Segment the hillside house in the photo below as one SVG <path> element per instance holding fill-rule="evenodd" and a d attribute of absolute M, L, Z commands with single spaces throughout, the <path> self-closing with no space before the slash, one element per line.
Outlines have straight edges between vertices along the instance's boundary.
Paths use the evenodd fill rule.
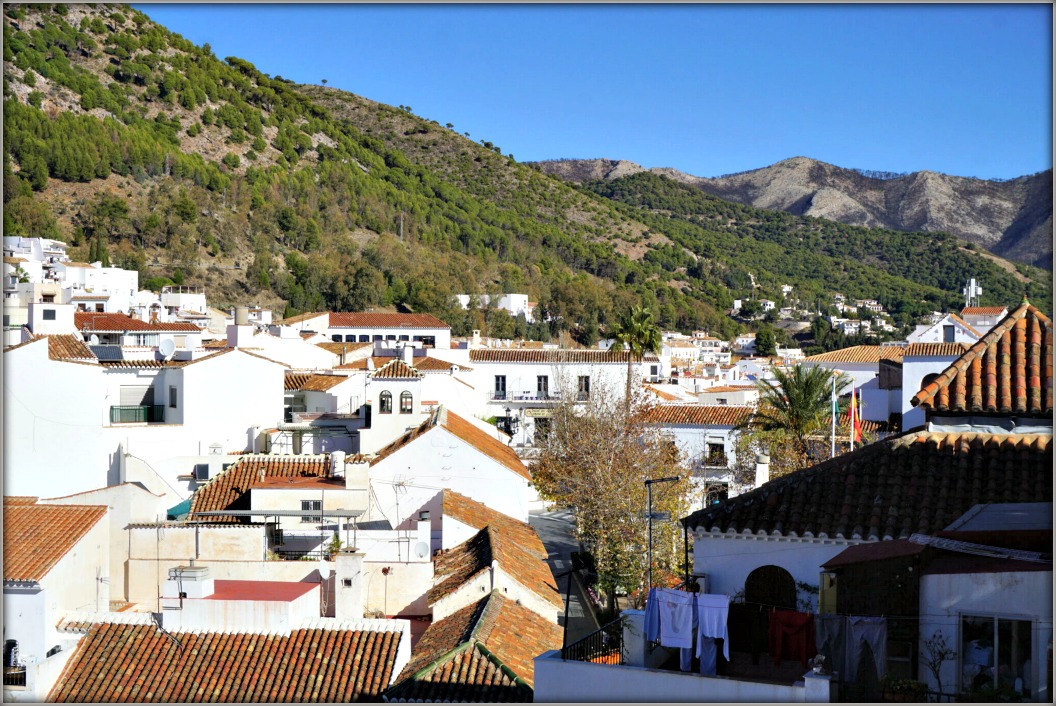
<path fill-rule="evenodd" d="M 907 343 L 975 343 L 983 334 L 954 313 L 948 313 L 938 320 L 928 324 L 918 325 L 907 337 Z"/>
<path fill-rule="evenodd" d="M 696 396 L 701 405 L 712 406 L 725 406 L 729 405 L 740 406 L 754 406 L 759 400 L 759 389 L 752 384 L 742 384 L 740 385 L 717 385 L 701 389 Z"/>
<path fill-rule="evenodd" d="M 406 343 L 418 348 L 428 348 L 447 349 L 451 348 L 450 326 L 430 314 L 413 314 L 358 312 L 324 312 L 303 314 L 279 321 L 272 327 L 285 326 L 293 327 L 300 332 L 314 332 L 322 334 L 334 342 L 373 342 L 380 341 L 391 342 L 393 347 L 400 342 Z"/>
<path fill-rule="evenodd" d="M 476 295 L 458 294 L 454 296 L 462 309 L 468 309 L 473 305 L 479 308 L 501 309 L 507 311 L 513 317 L 523 315 L 528 323 L 534 322 L 533 317 L 535 302 L 529 302 L 527 294 L 506 293 L 499 295 L 492 302 L 492 297 L 487 294 Z"/>
<path fill-rule="evenodd" d="M 984 333 L 988 331 L 1009 313 L 1008 308 L 1003 306 L 986 307 L 974 306 L 963 308 L 960 313 L 960 317 L 967 324 L 977 331 Z"/>

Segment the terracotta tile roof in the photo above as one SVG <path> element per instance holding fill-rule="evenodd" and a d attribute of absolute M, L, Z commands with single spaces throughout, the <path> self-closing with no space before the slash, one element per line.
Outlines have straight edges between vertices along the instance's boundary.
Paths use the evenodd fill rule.
<path fill-rule="evenodd" d="M 904 350 L 903 358 L 913 356 L 949 356 L 960 357 L 972 344 L 956 342 L 951 343 L 943 342 L 935 342 L 931 343 L 911 343 Z"/>
<path fill-rule="evenodd" d="M 747 421 L 754 412 L 754 408 L 749 406 L 715 405 L 663 405 L 651 409 L 646 416 L 649 421 L 659 424 L 675 424 L 709 426 L 736 426 Z"/>
<path fill-rule="evenodd" d="M 313 377 L 313 374 L 309 373 L 286 372 L 285 377 L 284 390 L 300 390 L 303 384 Z"/>
<path fill-rule="evenodd" d="M 317 346 L 337 355 L 357 351 L 366 348 L 372 348 L 374 344 L 371 342 L 341 342 L 325 341 L 314 344 Z M 316 335 L 314 334 L 302 334 L 302 337 Z"/>
<path fill-rule="evenodd" d="M 3 496 L 3 506 L 12 505 L 33 505 L 40 499 L 36 496 Z"/>
<path fill-rule="evenodd" d="M 465 583 L 481 573 L 489 570 L 493 560 L 497 560 L 501 568 L 523 587 L 532 591 L 558 608 L 564 605 L 545 556 L 523 546 L 512 537 L 503 535 L 499 526 L 490 524 L 475 535 L 461 544 L 434 557 L 434 584 L 428 593 L 428 601 L 430 605 L 458 591 Z"/>
<path fill-rule="evenodd" d="M 534 657 L 561 646 L 562 632 L 560 626 L 494 592 L 488 596 L 429 626 L 422 635 L 412 654 L 410 661 L 386 695 L 387 700 L 449 702 L 531 702 L 533 697 L 534 675 Z"/>
<path fill-rule="evenodd" d="M 606 350 L 587 349 L 583 350 L 551 349 L 538 350 L 520 349 L 475 349 L 470 351 L 469 358 L 471 362 L 482 363 L 515 363 L 558 364 L 583 363 L 590 364 L 617 363 L 626 365 L 629 353 L 625 351 L 617 352 L 610 352 Z M 655 354 L 649 353 L 644 356 L 643 361 L 658 361 Z"/>
<path fill-rule="evenodd" d="M 212 701 L 259 702 L 333 702 L 378 701 L 391 678 L 402 633 L 351 627 L 296 629 L 287 635 L 208 632 L 179 632 L 167 634 L 150 625 L 101 624 L 95 624 L 78 644 L 47 700 L 55 702 L 189 702 Z"/>
<path fill-rule="evenodd" d="M 210 341 L 204 342 L 202 345 L 203 348 L 212 349 L 222 349 L 227 348 L 227 339 L 216 339 Z"/>
<path fill-rule="evenodd" d="M 911 404 L 924 407 L 930 412 L 962 414 L 978 413 L 1026 414 L 1052 416 L 1053 333 L 1051 320 L 1030 304 L 1025 302 L 1004 318 L 957 360 L 911 399 Z"/>
<path fill-rule="evenodd" d="M 194 324 L 187 322 L 159 323 L 153 324 L 120 313 L 80 312 L 74 312 L 74 319 L 75 326 L 78 330 L 87 331 L 117 332 L 136 331 L 179 331 L 199 333 L 203 330 Z"/>
<path fill-rule="evenodd" d="M 98 522 L 106 516 L 107 506 L 91 505 L 47 505 L 29 504 L 28 499 L 23 497 L 13 498 L 11 503 L 5 496 L 3 511 L 4 547 L 3 560 L 3 580 L 8 581 L 40 581 L 76 544 Z"/>
<path fill-rule="evenodd" d="M 419 371 L 432 372 L 449 372 L 453 364 L 460 371 L 472 371 L 470 367 L 450 363 L 431 356 L 413 357 L 412 367 Z M 387 356 L 372 356 L 370 357 L 350 362 L 336 367 L 335 369 L 350 370 L 368 370 L 368 360 L 372 361 L 376 371 L 398 358 Z"/>
<path fill-rule="evenodd" d="M 442 493 L 442 514 L 478 530 L 490 526 L 496 529 L 502 537 L 512 540 L 528 551 L 544 559 L 549 555 L 534 528 L 529 524 L 518 520 L 452 490 L 446 488 Z"/>
<path fill-rule="evenodd" d="M 860 345 L 806 357 L 804 361 L 817 362 L 868 363 L 877 363 L 881 360 L 892 360 L 901 361 L 903 356 L 903 348 L 899 346 Z"/>
<path fill-rule="evenodd" d="M 727 385 L 723 386 L 718 386 L 703 388 L 698 393 L 730 393 L 754 391 L 758 389 L 753 385 Z"/>
<path fill-rule="evenodd" d="M 969 324 L 956 314 L 951 313 L 949 316 L 950 319 L 963 326 L 971 332 L 977 336 L 982 336 L 982 332 L 979 331 Z"/>
<path fill-rule="evenodd" d="M 527 480 L 531 480 L 530 473 L 512 448 L 442 406 L 429 418 L 416 428 L 406 433 L 379 451 L 370 464 L 375 465 L 393 453 L 404 447 L 436 426 L 441 426 L 479 451 Z"/>
<path fill-rule="evenodd" d="M 417 328 L 434 328 L 449 329 L 450 326 L 431 314 L 412 314 L 361 312 L 330 312 L 329 317 L 329 324 L 330 328 L 339 327 L 372 328 L 400 328 L 404 329 Z"/>
<path fill-rule="evenodd" d="M 663 401 L 679 401 L 683 399 L 678 396 L 647 384 L 642 386 L 649 392 L 653 394 Z"/>
<path fill-rule="evenodd" d="M 99 361 L 99 365 L 106 368 L 129 369 L 133 369 L 150 368 L 150 369 L 167 367 L 167 361 L 154 359 L 156 360 L 109 360 Z"/>
<path fill-rule="evenodd" d="M 27 262 L 27 260 L 23 258 L 7 256 L 3 256 L 3 263 L 17 265 L 21 263 Z"/>
<path fill-rule="evenodd" d="M 415 357 L 412 362 L 415 369 L 419 371 L 432 372 L 432 371 L 445 372 L 449 372 L 453 366 L 460 371 L 472 371 L 471 367 L 451 363 L 432 356 L 423 356 L 421 357 Z"/>
<path fill-rule="evenodd" d="M 65 261 L 63 262 L 57 263 L 66 267 L 85 268 L 92 268 L 93 264 L 69 261 Z"/>
<path fill-rule="evenodd" d="M 992 306 L 990 307 L 966 307 L 961 310 L 960 315 L 962 317 L 971 315 L 980 316 L 1000 316 L 1007 313 L 1007 307 L 1001 306 Z"/>
<path fill-rule="evenodd" d="M 279 320 L 276 324 L 283 325 L 291 325 L 296 323 L 300 323 L 307 320 L 326 315 L 326 312 L 307 312 L 295 316 Z"/>
<path fill-rule="evenodd" d="M 777 478 L 756 489 L 697 512 L 684 519 L 691 529 L 777 534 L 789 534 L 868 539 L 905 538 L 916 532 L 930 534 L 940 531 L 978 503 L 1052 502 L 1052 435 L 994 435 L 982 433 L 926 433 L 913 431 L 877 442 L 806 469 Z"/>
<path fill-rule="evenodd" d="M 370 374 L 370 377 L 380 380 L 399 379 L 419 379 L 423 376 L 401 360 L 394 359 L 384 365 L 384 366 Z"/>
<path fill-rule="evenodd" d="M 48 343 L 49 359 L 54 360 L 71 360 L 97 362 L 96 357 L 88 347 L 83 340 L 72 334 L 48 335 Z"/>
<path fill-rule="evenodd" d="M 103 294 L 87 294 L 79 295 L 71 297 L 71 301 L 94 301 L 105 300 L 110 298 L 110 294 Z"/>
<path fill-rule="evenodd" d="M 336 375 L 316 374 L 311 376 L 298 388 L 304 391 L 326 391 L 351 379 L 350 377 L 342 375 Z"/>
<path fill-rule="evenodd" d="M 317 456 L 244 455 L 234 465 L 214 477 L 193 494 L 190 513 L 207 512 L 211 510 L 249 509 L 248 490 L 260 480 L 262 470 L 265 478 L 284 477 L 296 478 L 303 477 L 324 477 L 329 475 L 330 457 L 325 455 Z M 239 522 L 239 518 L 222 516 L 201 516 L 194 518 L 200 522 L 231 523 Z"/>

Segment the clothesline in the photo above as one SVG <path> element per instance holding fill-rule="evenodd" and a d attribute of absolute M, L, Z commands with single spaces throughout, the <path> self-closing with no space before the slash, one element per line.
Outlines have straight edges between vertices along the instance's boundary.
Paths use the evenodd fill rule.
<path fill-rule="evenodd" d="M 875 616 L 865 616 L 855 613 L 829 612 L 815 612 L 811 615 L 837 615 L 847 617 L 881 617 L 889 619 L 906 620 L 915 620 L 928 619 L 932 622 L 954 625 L 958 625 L 960 621 L 954 616 L 943 613 L 922 613 L 915 615 L 902 615 L 886 614 Z M 731 601 L 730 606 L 756 606 L 773 609 L 800 612 L 807 612 L 778 605 L 747 601 L 737 602 Z M 1051 621 L 1039 620 L 1034 620 L 1035 623 L 1041 626 L 1052 625 Z"/>

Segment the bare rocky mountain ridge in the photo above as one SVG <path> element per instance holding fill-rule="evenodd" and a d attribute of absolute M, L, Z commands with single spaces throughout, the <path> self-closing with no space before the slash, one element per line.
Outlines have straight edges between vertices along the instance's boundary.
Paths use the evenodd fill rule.
<path fill-rule="evenodd" d="M 745 205 L 832 220 L 852 225 L 907 231 L 946 232 L 1008 259 L 1052 270 L 1052 170 L 1001 182 L 952 176 L 925 170 L 891 178 L 878 178 L 808 158 L 794 157 L 764 168 L 717 178 L 698 177 L 670 168 L 647 169 L 630 161 L 601 159 L 541 161 L 537 163 L 544 172 L 573 182 L 618 178 L 646 170 L 695 187 L 708 194 Z"/>

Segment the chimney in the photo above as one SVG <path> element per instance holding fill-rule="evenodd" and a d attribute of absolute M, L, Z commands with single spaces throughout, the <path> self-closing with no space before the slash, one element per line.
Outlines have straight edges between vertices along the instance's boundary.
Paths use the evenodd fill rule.
<path fill-rule="evenodd" d="M 481 339 L 480 330 L 472 330 L 472 347 L 479 348 L 481 344 Z"/>
<path fill-rule="evenodd" d="M 755 487 L 757 488 L 768 482 L 770 478 L 769 467 L 770 457 L 765 454 L 758 454 L 756 458 L 756 464 Z"/>
<path fill-rule="evenodd" d="M 429 511 L 421 511 L 417 522 L 416 533 L 416 542 L 424 543 L 431 548 L 427 555 L 427 561 L 432 549 L 431 536 L 431 524 Z"/>
<path fill-rule="evenodd" d="M 364 595 L 363 564 L 364 554 L 354 547 L 342 549 L 337 553 L 334 583 L 335 603 L 335 620 L 361 620 L 364 616 Z"/>
<path fill-rule="evenodd" d="M 403 355 L 402 356 L 403 362 L 407 365 L 413 367 L 413 363 L 414 347 L 409 345 L 405 345 L 402 350 Z"/>
<path fill-rule="evenodd" d="M 329 473 L 332 478 L 344 477 L 345 473 L 345 459 L 346 455 L 344 451 L 338 450 L 331 453 Z"/>

